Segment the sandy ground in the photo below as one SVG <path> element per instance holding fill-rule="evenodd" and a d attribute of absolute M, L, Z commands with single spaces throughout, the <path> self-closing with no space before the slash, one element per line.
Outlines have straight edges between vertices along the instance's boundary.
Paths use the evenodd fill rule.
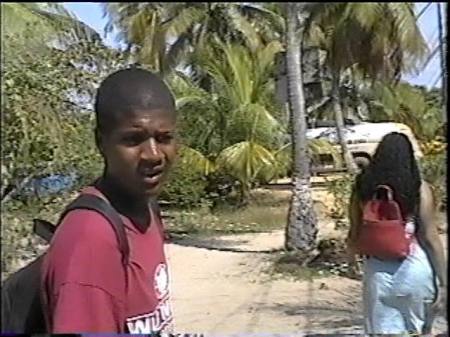
<path fill-rule="evenodd" d="M 264 271 L 269 267 L 270 252 L 282 249 L 284 240 L 283 231 L 276 231 L 271 233 L 251 234 L 217 237 L 213 240 L 195 240 L 185 241 L 180 244 L 168 244 L 167 249 L 172 279 L 172 293 L 176 332 L 203 333 L 208 336 L 278 336 L 300 336 L 306 333 L 342 334 L 349 333 L 362 333 L 361 282 L 337 276 L 309 281 L 297 281 L 284 278 L 274 278 Z M 332 222 L 321 221 L 319 232 L 321 237 L 338 235 Z M 437 317 L 434 326 L 434 332 L 441 333 L 447 330 L 447 324 L 444 317 Z M 327 197 L 319 192 L 314 194 L 314 199 L 323 201 Z M 444 234 L 442 238 L 446 242 Z"/>
<path fill-rule="evenodd" d="M 217 335 L 228 333 L 285 333 L 298 331 L 330 333 L 335 332 L 360 332 L 361 319 L 359 314 L 361 310 L 359 302 L 360 294 L 359 282 L 336 277 L 308 282 L 297 282 L 285 279 L 273 279 L 263 270 L 269 266 L 267 254 L 217 251 L 169 244 L 168 250 L 173 280 L 173 300 L 176 330 L 184 332 L 201 332 Z M 282 233 L 274 233 L 271 237 L 266 235 L 265 240 L 270 240 L 271 245 L 276 240 L 282 241 Z M 259 243 L 265 239 L 259 237 Z"/>
<path fill-rule="evenodd" d="M 283 231 L 267 234 L 257 234 L 234 236 L 234 240 L 225 237 L 223 241 L 206 242 L 205 246 L 211 247 L 218 242 L 222 243 L 219 249 L 236 249 L 240 252 L 223 251 L 171 244 L 167 247 L 172 276 L 172 285 L 176 332 L 202 332 L 208 335 L 220 336 L 241 333 L 327 333 L 362 333 L 361 285 L 359 281 L 338 277 L 325 278 L 312 281 L 298 281 L 272 278 L 264 271 L 269 265 L 269 255 L 265 252 L 276 247 L 281 248 L 283 243 Z M 435 321 L 435 332 L 445 332 L 447 323 L 442 316 Z M 241 252 L 247 250 L 254 251 L 264 242 L 268 243 L 261 252 Z M 197 242 L 197 246 L 201 246 L 202 242 Z"/>

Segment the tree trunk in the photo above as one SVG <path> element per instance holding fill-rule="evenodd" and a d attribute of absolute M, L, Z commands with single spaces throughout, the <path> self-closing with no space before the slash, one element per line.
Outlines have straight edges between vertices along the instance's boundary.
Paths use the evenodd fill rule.
<path fill-rule="evenodd" d="M 333 103 L 334 114 L 335 114 L 336 129 L 339 143 L 341 147 L 344 161 L 347 169 L 351 174 L 355 174 L 357 172 L 357 168 L 352 155 L 348 149 L 345 137 L 344 131 L 344 121 L 342 109 L 340 100 L 339 87 L 339 74 L 335 71 L 333 71 L 332 76 L 332 90 L 331 94 Z"/>
<path fill-rule="evenodd" d="M 443 122 L 446 123 L 447 121 L 447 71 L 446 56 L 445 58 L 446 52 L 445 50 L 446 46 L 444 39 L 444 35 L 442 22 L 441 3 L 436 3 L 437 9 L 438 23 L 439 49 L 441 68 L 442 77 L 441 88 L 442 92 Z"/>
<path fill-rule="evenodd" d="M 304 96 L 301 63 L 301 41 L 303 38 L 303 27 L 298 31 L 297 27 L 299 27 L 298 19 L 299 3 L 286 3 L 285 7 L 286 11 L 285 15 L 287 27 L 286 34 L 286 47 L 287 51 L 286 56 L 289 100 L 290 118 L 292 124 L 293 166 L 293 193 L 289 209 L 285 240 L 286 249 L 291 250 L 299 250 L 305 253 L 309 253 L 316 248 L 317 228 L 317 219 L 313 207 L 313 203 L 310 186 L 310 175 L 309 158 L 307 150 L 305 97 Z"/>
<path fill-rule="evenodd" d="M 244 207 L 248 206 L 250 197 L 250 189 L 247 183 L 241 181 L 240 183 L 239 194 L 239 207 Z"/>
<path fill-rule="evenodd" d="M 358 80 L 355 73 L 355 69 L 351 68 L 352 89 L 353 95 L 354 110 L 355 118 L 359 121 L 367 119 L 365 118 L 367 114 L 363 111 L 365 106 L 365 105 L 361 96 Z"/>

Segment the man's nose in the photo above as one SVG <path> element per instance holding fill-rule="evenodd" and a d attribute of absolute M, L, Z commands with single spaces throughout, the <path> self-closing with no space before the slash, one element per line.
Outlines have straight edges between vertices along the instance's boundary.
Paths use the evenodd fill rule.
<path fill-rule="evenodd" d="M 163 160 L 163 154 L 162 152 L 159 148 L 158 144 L 154 138 L 150 137 L 148 141 L 143 144 L 143 148 L 141 156 L 143 160 L 155 162 L 153 163 L 158 164 Z"/>

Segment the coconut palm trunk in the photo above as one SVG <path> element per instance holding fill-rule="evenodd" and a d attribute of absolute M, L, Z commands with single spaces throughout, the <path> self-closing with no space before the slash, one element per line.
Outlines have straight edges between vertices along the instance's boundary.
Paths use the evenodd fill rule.
<path fill-rule="evenodd" d="M 339 73 L 336 71 L 332 71 L 332 87 L 331 91 L 332 101 L 336 125 L 336 129 L 339 143 L 340 144 L 345 164 L 348 171 L 353 174 L 357 172 L 357 168 L 352 155 L 348 149 L 345 137 L 344 130 L 344 121 L 339 91 Z"/>
<path fill-rule="evenodd" d="M 307 151 L 306 126 L 306 116 L 305 101 L 302 78 L 301 59 L 301 43 L 303 36 L 302 22 L 299 22 L 298 15 L 301 4 L 297 3 L 286 3 L 285 6 L 286 11 L 285 15 L 287 27 L 286 36 L 286 47 L 287 51 L 286 55 L 289 99 L 290 117 L 292 125 L 293 163 L 293 183 L 294 187 L 288 215 L 288 225 L 287 223 L 285 242 L 286 249 L 293 250 L 299 250 L 306 253 L 316 249 L 317 225 L 317 218 L 313 208 L 313 203 L 310 185 L 310 174 L 309 159 Z"/>
<path fill-rule="evenodd" d="M 442 83 L 441 87 L 443 107 L 443 120 L 445 124 L 447 121 L 447 71 L 446 56 L 445 58 L 446 52 L 446 47 L 442 22 L 442 13 L 441 9 L 442 3 L 436 3 L 437 8 L 438 24 L 438 29 L 439 43 L 438 41 L 440 58 L 442 77 Z M 447 4 L 444 5 L 447 6 Z"/>

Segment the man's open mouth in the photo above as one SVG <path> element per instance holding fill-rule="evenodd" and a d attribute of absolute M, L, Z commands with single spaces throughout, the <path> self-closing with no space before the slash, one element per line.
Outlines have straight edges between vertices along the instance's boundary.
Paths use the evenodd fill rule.
<path fill-rule="evenodd" d="M 148 170 L 150 171 L 145 171 L 141 173 L 145 184 L 153 185 L 157 184 L 160 180 L 163 174 L 163 171 L 161 170 Z"/>

